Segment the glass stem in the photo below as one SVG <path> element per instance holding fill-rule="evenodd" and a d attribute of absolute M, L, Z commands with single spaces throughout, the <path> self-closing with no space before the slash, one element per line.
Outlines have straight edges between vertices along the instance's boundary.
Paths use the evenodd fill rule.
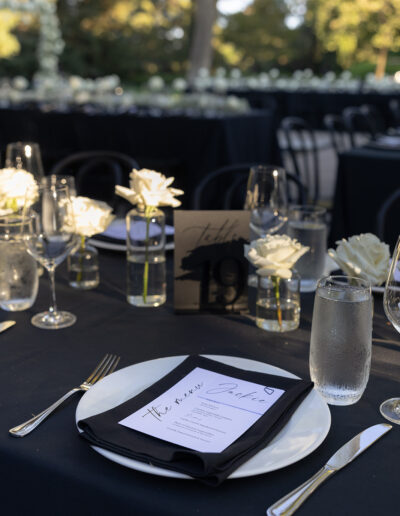
<path fill-rule="evenodd" d="M 52 315 L 56 315 L 57 313 L 56 295 L 55 290 L 55 267 L 54 265 L 48 268 L 48 272 L 50 280 L 51 292 L 51 303 L 49 309 L 49 313 Z"/>

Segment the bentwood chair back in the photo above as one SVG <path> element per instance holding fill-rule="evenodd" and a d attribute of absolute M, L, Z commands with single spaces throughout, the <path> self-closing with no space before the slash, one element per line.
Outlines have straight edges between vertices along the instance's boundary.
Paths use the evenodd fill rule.
<path fill-rule="evenodd" d="M 365 140 L 365 135 L 368 139 L 372 139 L 377 135 L 376 131 L 375 126 L 373 122 L 371 122 L 371 117 L 367 114 L 365 109 L 361 109 L 361 107 L 348 107 L 343 110 L 342 115 L 345 125 L 348 131 L 350 136 L 351 146 L 355 147 L 359 144 L 357 140 L 357 134 L 361 134 Z"/>
<path fill-rule="evenodd" d="M 114 191 L 117 184 L 127 186 L 129 182 L 129 174 L 133 168 L 139 168 L 136 160 L 125 154 L 112 151 L 86 151 L 73 154 L 59 161 L 51 170 L 51 174 L 64 175 L 73 175 L 75 178 L 77 194 L 90 197 L 107 202 L 115 209 L 120 201 L 115 195 Z"/>
<path fill-rule="evenodd" d="M 374 138 L 382 134 L 386 133 L 388 126 L 382 113 L 379 108 L 374 105 L 366 104 L 361 106 L 361 112 L 368 118 L 370 125 L 372 129 L 373 136 Z"/>
<path fill-rule="evenodd" d="M 243 209 L 246 196 L 246 188 L 250 170 L 251 167 L 261 165 L 258 163 L 247 163 L 223 167 L 211 172 L 202 179 L 195 189 L 191 208 L 197 210 L 202 209 Z M 286 172 L 287 183 L 288 187 L 288 199 L 289 203 L 298 204 L 305 204 L 307 197 L 306 190 L 300 179 L 295 175 L 289 172 Z"/>
<path fill-rule="evenodd" d="M 350 135 L 341 115 L 330 114 L 326 114 L 323 119 L 324 125 L 327 130 L 329 134 L 332 146 L 337 154 L 351 148 Z"/>
<path fill-rule="evenodd" d="M 307 122 L 301 118 L 297 117 L 287 117 L 282 120 L 280 128 L 285 141 L 284 143 L 285 149 L 289 156 L 293 170 L 296 176 L 305 184 L 309 194 L 309 203 L 316 204 L 319 198 L 320 171 L 319 152 L 319 148 L 315 132 Z"/>
<path fill-rule="evenodd" d="M 400 188 L 389 195 L 385 201 L 381 204 L 376 217 L 376 235 L 383 241 L 390 245 L 391 249 L 393 250 L 400 232 L 397 222 L 400 215 Z"/>

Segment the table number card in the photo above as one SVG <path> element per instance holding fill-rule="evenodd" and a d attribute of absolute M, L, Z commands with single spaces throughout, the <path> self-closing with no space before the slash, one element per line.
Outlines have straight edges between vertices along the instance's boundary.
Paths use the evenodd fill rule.
<path fill-rule="evenodd" d="M 282 395 L 285 391 L 281 389 L 265 386 L 196 367 L 172 387 L 154 400 L 118 423 L 148 435 L 204 453 L 220 453 L 247 431 Z"/>
<path fill-rule="evenodd" d="M 247 261 L 244 257 L 244 244 L 248 242 L 250 215 L 250 211 L 195 211 L 175 210 L 174 215 L 175 239 L 174 268 L 174 309 L 181 312 L 192 311 L 238 312 L 247 309 Z"/>

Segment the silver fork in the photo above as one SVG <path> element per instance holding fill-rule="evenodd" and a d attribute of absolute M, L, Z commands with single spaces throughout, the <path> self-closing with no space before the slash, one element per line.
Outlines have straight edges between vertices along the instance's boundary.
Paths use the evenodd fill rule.
<path fill-rule="evenodd" d="M 114 371 L 118 364 L 120 357 L 115 355 L 107 354 L 97 366 L 91 374 L 79 387 L 75 387 L 46 409 L 29 420 L 9 430 L 10 434 L 15 437 L 23 437 L 30 433 L 38 426 L 58 407 L 71 396 L 77 392 L 89 390 L 95 383 Z"/>

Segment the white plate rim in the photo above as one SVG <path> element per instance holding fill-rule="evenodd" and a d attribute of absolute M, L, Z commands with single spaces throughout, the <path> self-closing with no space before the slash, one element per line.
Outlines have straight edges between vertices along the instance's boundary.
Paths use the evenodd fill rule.
<path fill-rule="evenodd" d="M 111 242 L 107 242 L 99 240 L 95 238 L 91 238 L 88 243 L 100 249 L 110 250 L 115 251 L 123 252 L 127 251 L 127 247 L 126 244 L 120 244 Z M 175 249 L 174 248 L 174 242 L 168 242 L 165 246 L 165 250 L 167 251 Z"/>
<path fill-rule="evenodd" d="M 327 436 L 331 425 L 331 414 L 328 406 L 314 388 L 297 409 L 287 424 L 267 446 L 233 472 L 227 479 L 247 477 L 270 472 L 290 465 L 304 458 L 317 449 Z M 79 420 L 89 417 L 119 404 L 140 392 L 166 374 L 184 360 L 189 355 L 181 355 L 160 358 L 137 363 L 119 370 L 106 377 L 95 385 L 83 395 L 78 404 L 76 411 L 76 424 Z M 296 419 L 310 420 L 310 417 L 301 416 L 302 413 L 300 409 L 307 405 L 314 406 L 311 412 L 315 417 L 315 408 L 319 409 L 318 420 L 321 427 L 318 434 L 312 443 L 306 448 L 271 465 L 251 466 L 251 462 L 256 458 L 268 454 L 285 433 L 294 429 L 297 423 Z M 151 373 L 155 370 L 154 366 L 160 364 L 166 367 L 157 379 L 151 378 L 144 386 L 127 397 L 99 411 L 88 412 L 88 407 L 99 391 L 99 396 L 104 400 L 101 391 L 106 388 L 110 382 L 115 382 L 118 377 L 136 368 L 151 367 Z M 99 454 L 112 461 L 134 470 L 159 476 L 183 479 L 193 479 L 190 476 L 129 458 L 99 447 L 90 445 Z M 241 357 L 236 357 L 225 355 L 200 355 L 230 365 L 247 369 L 293 378 L 299 377 L 281 368 L 258 361 Z M 78 427 L 79 433 L 83 431 Z"/>

